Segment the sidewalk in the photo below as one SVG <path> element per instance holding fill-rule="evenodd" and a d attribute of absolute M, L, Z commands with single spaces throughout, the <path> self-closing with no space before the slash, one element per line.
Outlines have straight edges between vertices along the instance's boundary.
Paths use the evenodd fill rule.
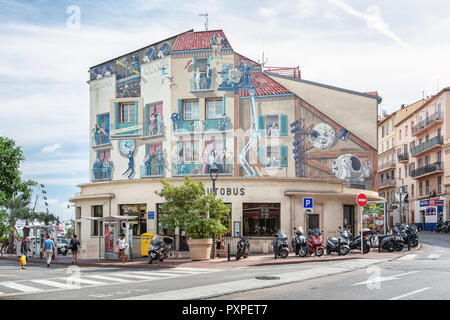
<path fill-rule="evenodd" d="M 148 265 L 146 257 L 135 258 L 131 261 L 124 264 L 120 262 L 108 260 L 86 259 L 79 259 L 77 266 L 100 267 L 129 268 L 172 268 L 179 267 L 202 268 L 228 268 L 275 265 L 304 263 L 309 262 L 320 262 L 357 259 L 383 259 L 394 260 L 404 256 L 409 253 L 419 249 L 421 245 L 415 248 L 411 248 L 411 252 L 406 249 L 400 252 L 378 252 L 378 249 L 374 248 L 367 254 L 362 255 L 359 251 L 351 252 L 345 256 L 339 256 L 335 253 L 328 255 L 326 253 L 320 257 L 311 256 L 302 258 L 291 253 L 286 259 L 274 259 L 274 254 L 255 254 L 251 255 L 247 258 L 236 261 L 233 255 L 228 262 L 228 258 L 217 258 L 213 260 L 205 261 L 192 261 L 188 258 L 171 258 L 167 259 L 163 262 L 156 262 Z M 59 257 L 51 262 L 55 265 L 71 265 L 71 256 L 58 256 Z M 44 259 L 29 258 L 28 264 L 37 263 L 46 264 Z M 8 256 L 4 255 L 1 259 L 15 261 L 20 261 L 16 256 Z"/>

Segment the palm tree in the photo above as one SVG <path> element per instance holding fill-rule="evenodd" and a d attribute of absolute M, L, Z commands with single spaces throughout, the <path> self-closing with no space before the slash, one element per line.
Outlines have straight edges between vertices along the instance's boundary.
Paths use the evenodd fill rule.
<path fill-rule="evenodd" d="M 46 224 L 44 225 L 49 225 L 50 223 L 55 222 L 59 223 L 59 218 L 53 214 L 52 213 L 44 212 L 38 212 L 40 213 L 36 213 L 36 220 L 40 222 Z"/>
<path fill-rule="evenodd" d="M 21 195 L 14 195 L 7 200 L 5 206 L 9 213 L 9 225 L 11 229 L 9 236 L 9 242 L 10 244 L 8 248 L 7 253 L 14 254 L 14 248 L 13 243 L 14 245 L 15 225 L 18 219 L 27 219 L 29 214 L 30 214 L 30 210 L 28 206 L 30 201 Z"/>

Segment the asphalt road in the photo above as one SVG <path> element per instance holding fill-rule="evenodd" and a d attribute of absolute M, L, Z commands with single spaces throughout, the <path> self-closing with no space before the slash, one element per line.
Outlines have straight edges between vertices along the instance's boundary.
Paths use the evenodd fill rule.
<path fill-rule="evenodd" d="M 389 299 L 393 298 L 408 299 L 450 299 L 450 290 L 446 288 L 450 282 L 450 234 L 420 234 L 423 248 L 405 256 L 402 260 L 389 261 L 380 254 L 380 259 L 364 259 L 328 262 L 306 263 L 275 266 L 211 269 L 184 268 L 166 269 L 137 269 L 78 267 L 58 266 L 54 265 L 49 268 L 42 264 L 29 265 L 30 269 L 22 271 L 16 262 L 0 260 L 0 300 L 17 299 L 69 299 L 74 300 L 149 299 L 332 299 Z"/>
<path fill-rule="evenodd" d="M 450 299 L 450 234 L 421 233 L 419 237 L 422 244 L 422 248 L 397 260 L 384 262 L 366 268 L 327 277 L 323 277 L 266 289 L 256 290 L 217 297 L 216 299 L 295 300 L 301 299 L 308 300 L 332 300 L 336 299 L 355 300 L 433 300 Z"/>

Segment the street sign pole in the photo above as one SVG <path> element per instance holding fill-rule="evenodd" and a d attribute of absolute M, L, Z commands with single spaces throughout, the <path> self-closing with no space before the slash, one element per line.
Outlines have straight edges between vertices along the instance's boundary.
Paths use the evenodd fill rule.
<path fill-rule="evenodd" d="M 360 207 L 360 232 L 361 250 L 361 254 L 364 254 L 364 248 L 363 225 L 363 208 L 367 203 L 367 198 L 365 194 L 361 193 L 357 195 L 356 200 L 357 203 Z"/>

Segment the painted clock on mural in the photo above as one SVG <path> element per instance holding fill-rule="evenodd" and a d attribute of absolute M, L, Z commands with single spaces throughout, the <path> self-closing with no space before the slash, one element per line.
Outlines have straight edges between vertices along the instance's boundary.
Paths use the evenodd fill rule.
<path fill-rule="evenodd" d="M 119 140 L 119 149 L 121 153 L 128 156 L 131 151 L 132 153 L 135 149 L 136 145 L 134 140 Z"/>

